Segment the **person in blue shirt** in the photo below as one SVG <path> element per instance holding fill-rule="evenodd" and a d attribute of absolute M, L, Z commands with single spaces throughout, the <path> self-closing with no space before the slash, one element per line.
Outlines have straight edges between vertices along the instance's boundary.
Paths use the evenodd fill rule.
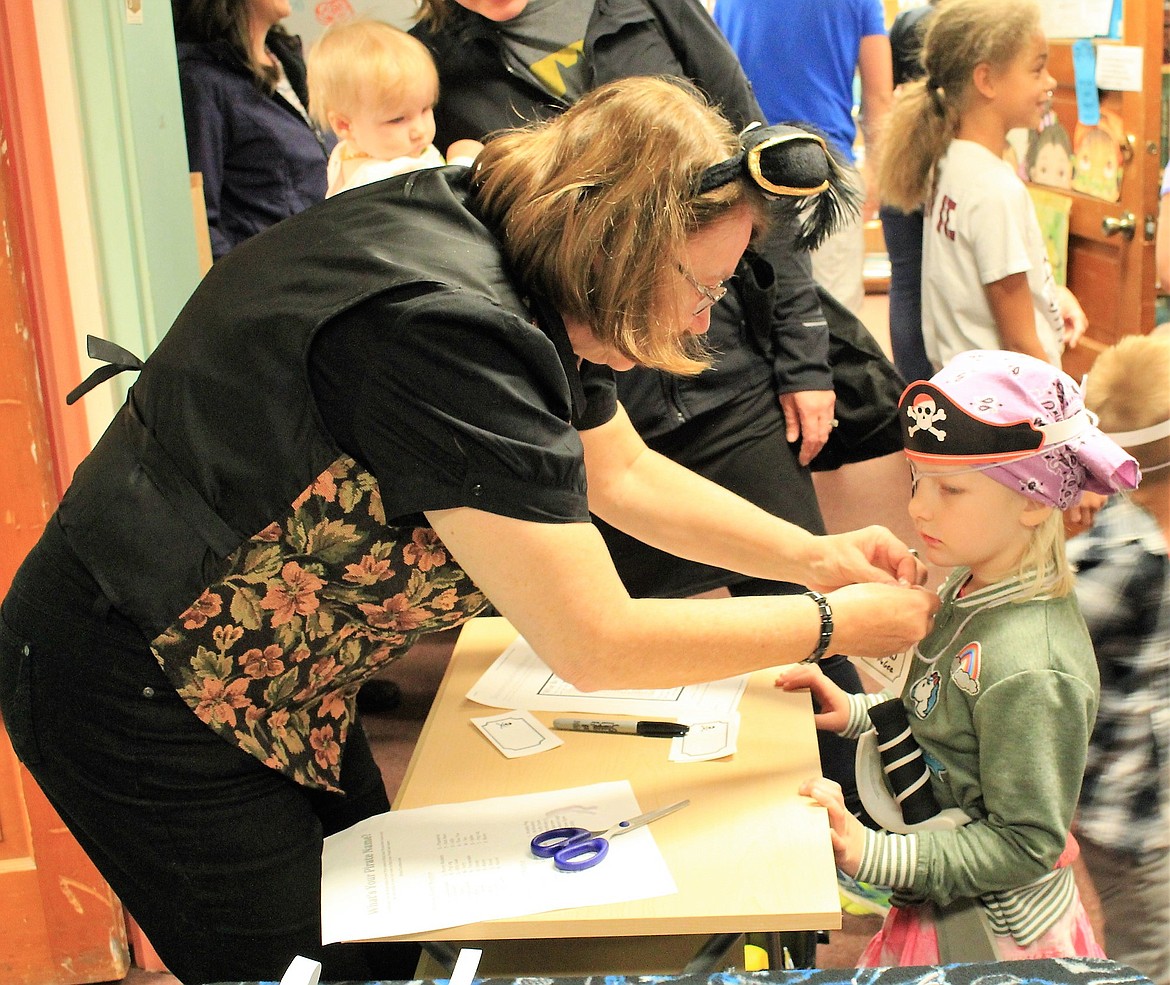
<path fill-rule="evenodd" d="M 855 73 L 860 79 L 860 116 L 865 148 L 864 176 L 859 171 L 854 178 L 866 188 L 866 205 L 861 219 L 837 233 L 813 253 L 813 271 L 817 282 L 857 314 L 864 297 L 864 220 L 877 217 L 876 173 L 881 128 L 892 101 L 893 79 L 890 48 L 881 0 L 717 0 L 712 15 L 739 59 L 769 123 L 804 121 L 820 128 L 846 160 L 855 164 L 854 144 L 857 134 L 853 114 Z"/>

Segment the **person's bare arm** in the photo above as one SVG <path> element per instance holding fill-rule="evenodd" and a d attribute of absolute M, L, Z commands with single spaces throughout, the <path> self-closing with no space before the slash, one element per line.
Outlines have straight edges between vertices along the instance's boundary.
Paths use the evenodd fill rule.
<path fill-rule="evenodd" d="M 537 523 L 463 507 L 426 514 L 440 538 L 468 574 L 559 675 L 580 689 L 670 686 L 715 679 L 805 658 L 815 649 L 820 633 L 820 612 L 812 600 L 801 596 L 687 600 L 631 599 L 620 580 L 598 531 L 591 523 Z M 876 657 L 900 651 L 925 634 L 938 599 L 930 592 L 894 584 L 895 576 L 914 583 L 922 572 L 904 545 L 881 527 L 821 539 L 761 510 L 646 448 L 621 412 L 616 419 L 584 434 L 591 507 L 607 519 L 663 548 L 744 572 L 811 582 L 828 589 L 846 584 L 829 595 L 834 617 L 833 651 Z M 877 578 L 890 584 L 849 584 Z"/>
<path fill-rule="evenodd" d="M 427 513 L 429 521 L 459 564 L 559 676 L 580 689 L 668 687 L 717 679 L 804 659 L 816 648 L 820 631 L 820 614 L 814 601 L 801 595 L 704 599 L 631 599 L 620 581 L 597 529 L 590 523 L 552 524 L 521 520 L 464 507 Z M 875 658 L 903 650 L 926 634 L 938 597 L 924 589 L 867 584 L 846 587 L 828 595 L 835 622 L 831 651 Z"/>
<path fill-rule="evenodd" d="M 1037 334 L 1032 297 L 1025 272 L 1019 272 L 983 286 L 992 312 L 1003 349 L 1023 353 L 1045 361 L 1049 360 Z"/>
<path fill-rule="evenodd" d="M 861 93 L 860 118 L 865 149 L 865 168 L 866 201 L 864 219 L 876 217 L 878 206 L 877 181 L 885 121 L 892 105 L 893 91 L 892 55 L 888 37 L 884 35 L 868 35 L 859 40 L 858 71 Z"/>
<path fill-rule="evenodd" d="M 883 528 L 873 527 L 837 536 L 816 537 L 647 448 L 620 406 L 615 417 L 603 426 L 582 433 L 589 486 L 590 510 L 617 528 L 674 555 L 763 578 L 793 581 L 825 590 L 860 581 L 894 583 L 898 578 L 912 583 L 919 581 L 919 564 L 904 544 Z"/>

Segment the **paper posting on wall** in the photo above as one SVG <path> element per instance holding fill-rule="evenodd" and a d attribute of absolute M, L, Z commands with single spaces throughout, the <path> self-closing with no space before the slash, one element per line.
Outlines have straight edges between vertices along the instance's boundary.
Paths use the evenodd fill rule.
<path fill-rule="evenodd" d="M 1096 54 L 1096 83 L 1099 88 L 1108 90 L 1140 92 L 1142 88 L 1144 61 L 1143 47 L 1131 45 L 1100 45 Z"/>
<path fill-rule="evenodd" d="M 1113 21 L 1114 0 L 1041 0 L 1042 26 L 1048 38 L 1088 38 L 1109 35 Z"/>

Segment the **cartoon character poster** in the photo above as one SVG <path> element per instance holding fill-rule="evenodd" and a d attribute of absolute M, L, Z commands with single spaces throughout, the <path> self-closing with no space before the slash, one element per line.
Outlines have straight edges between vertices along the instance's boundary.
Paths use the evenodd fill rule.
<path fill-rule="evenodd" d="M 1088 126 L 1078 123 L 1074 131 L 1073 148 L 1073 172 L 1072 189 L 1090 196 L 1112 202 L 1119 201 L 1123 169 L 1122 145 L 1123 128 L 1117 114 L 1102 109 L 1100 122 L 1095 126 Z"/>
<path fill-rule="evenodd" d="M 1032 131 L 1026 128 L 1013 128 L 1007 132 L 1005 148 L 1002 157 L 1022 180 L 1027 181 L 1025 163 L 1029 141 Z"/>
<path fill-rule="evenodd" d="M 1029 131 L 1029 138 L 1024 167 L 1026 180 L 1035 184 L 1067 190 L 1072 187 L 1074 158 L 1072 142 L 1067 131 L 1059 121 L 1054 121 L 1037 131 Z"/>
<path fill-rule="evenodd" d="M 1013 166 L 1021 179 L 1034 185 L 1075 191 L 1113 203 L 1119 200 L 1123 175 L 1122 139 L 1123 127 L 1116 113 L 1102 108 L 1099 123 L 1093 127 L 1077 122 L 1072 136 L 1050 110 L 1036 131 L 1019 128 L 1009 131 L 1003 157 Z"/>
<path fill-rule="evenodd" d="M 1059 286 L 1065 286 L 1067 280 L 1069 220 L 1073 200 L 1068 196 L 1030 184 L 1029 190 L 1046 248 L 1054 280 Z"/>

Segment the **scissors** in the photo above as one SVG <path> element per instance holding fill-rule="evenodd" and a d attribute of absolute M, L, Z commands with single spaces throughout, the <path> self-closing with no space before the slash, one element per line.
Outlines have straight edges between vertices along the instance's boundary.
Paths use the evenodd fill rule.
<path fill-rule="evenodd" d="M 563 827 L 547 830 L 534 837 L 531 842 L 531 851 L 536 857 L 553 859 L 556 868 L 565 871 L 581 871 L 595 866 L 605 858 L 609 849 L 609 839 L 647 824 L 688 805 L 690 799 L 685 799 L 674 804 L 621 821 L 604 830 L 594 831 L 579 827 Z"/>

